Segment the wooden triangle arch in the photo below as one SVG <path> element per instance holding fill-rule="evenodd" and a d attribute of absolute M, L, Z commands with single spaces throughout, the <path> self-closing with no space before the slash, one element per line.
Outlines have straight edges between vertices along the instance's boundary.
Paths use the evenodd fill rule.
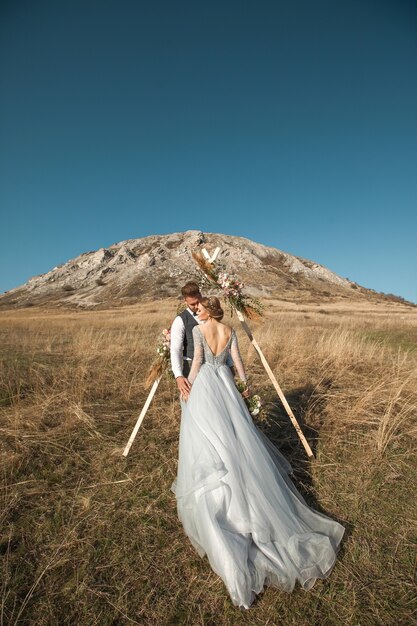
<path fill-rule="evenodd" d="M 283 393 L 263 353 L 259 345 L 253 335 L 242 313 L 236 309 L 234 309 L 238 318 L 250 341 L 258 354 L 265 369 L 301 441 L 309 458 L 314 457 L 313 453 Z M 146 413 L 152 401 L 161 380 L 161 375 L 154 382 L 132 432 L 128 442 L 123 452 L 123 456 L 127 456 Z M 218 246 L 211 257 L 204 247 L 202 251 L 206 259 L 209 263 L 213 263 L 221 250 Z"/>

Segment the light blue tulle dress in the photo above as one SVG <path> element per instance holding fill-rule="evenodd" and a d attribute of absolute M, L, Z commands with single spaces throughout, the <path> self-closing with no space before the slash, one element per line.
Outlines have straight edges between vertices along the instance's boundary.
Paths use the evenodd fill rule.
<path fill-rule="evenodd" d="M 212 568 L 223 580 L 234 605 L 247 609 L 266 584 L 291 593 L 297 580 L 304 589 L 309 590 L 318 578 L 326 578 L 332 570 L 344 531 L 343 526 L 308 507 L 288 476 L 292 471 L 289 463 L 278 450 L 254 424 L 243 399 L 236 388 L 230 368 L 225 363 L 230 352 L 240 378 L 246 379 L 234 329 L 224 350 L 218 355 L 213 354 L 200 327 L 193 328 L 195 352 L 189 379 L 193 386 L 188 400 L 183 406 L 180 429 L 178 471 L 171 488 L 176 496 L 178 514 L 187 536 L 200 556 L 207 555 Z"/>

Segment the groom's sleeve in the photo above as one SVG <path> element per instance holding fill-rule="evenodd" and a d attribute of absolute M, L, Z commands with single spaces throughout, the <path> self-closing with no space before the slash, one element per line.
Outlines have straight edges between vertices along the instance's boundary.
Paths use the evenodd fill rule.
<path fill-rule="evenodd" d="M 174 320 L 171 327 L 170 353 L 171 359 L 171 368 L 175 378 L 183 376 L 183 346 L 185 331 L 184 323 L 178 315 Z"/>

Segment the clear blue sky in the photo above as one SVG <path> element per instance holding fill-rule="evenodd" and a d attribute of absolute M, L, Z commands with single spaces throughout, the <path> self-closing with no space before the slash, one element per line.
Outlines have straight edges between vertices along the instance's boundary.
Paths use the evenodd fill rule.
<path fill-rule="evenodd" d="M 29 278 L 80 254 L 126 239 L 193 229 L 239 235 L 324 264 L 341 275 L 380 291 L 395 293 L 417 303 L 417 3 L 410 0 L 210 0 L 170 1 L 118 0 L 37 0 L 3 0 L 0 9 L 0 292 L 22 284 Z"/>

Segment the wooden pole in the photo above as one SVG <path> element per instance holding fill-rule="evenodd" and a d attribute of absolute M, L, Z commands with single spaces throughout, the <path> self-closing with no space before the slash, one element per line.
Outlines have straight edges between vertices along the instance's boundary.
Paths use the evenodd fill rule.
<path fill-rule="evenodd" d="M 264 367 L 293 425 L 309 458 L 315 457 L 303 433 L 301 428 L 290 407 L 281 388 L 278 383 L 259 345 L 253 335 L 242 313 L 233 307 L 242 326 L 259 356 Z M 216 248 L 215 252 L 211 258 L 205 247 L 202 251 L 209 264 L 213 262 L 221 249 Z"/>
<path fill-rule="evenodd" d="M 135 425 L 128 442 L 123 452 L 123 456 L 127 456 L 141 424 L 146 413 L 151 403 L 156 391 L 162 377 L 163 376 L 159 376 L 154 382 L 149 394 Z"/>
<path fill-rule="evenodd" d="M 253 335 L 242 313 L 235 309 L 238 318 L 242 326 L 259 356 L 264 367 L 273 385 L 276 390 L 281 401 L 304 447 L 309 458 L 314 457 L 313 453 L 287 401 L 284 394 L 277 381 L 275 376 L 270 367 L 259 345 Z"/>
<path fill-rule="evenodd" d="M 202 251 L 208 262 L 212 264 L 214 262 L 218 255 L 220 251 L 220 247 L 217 247 L 214 252 L 212 256 L 210 256 L 205 247 L 204 249 L 203 247 Z"/>

